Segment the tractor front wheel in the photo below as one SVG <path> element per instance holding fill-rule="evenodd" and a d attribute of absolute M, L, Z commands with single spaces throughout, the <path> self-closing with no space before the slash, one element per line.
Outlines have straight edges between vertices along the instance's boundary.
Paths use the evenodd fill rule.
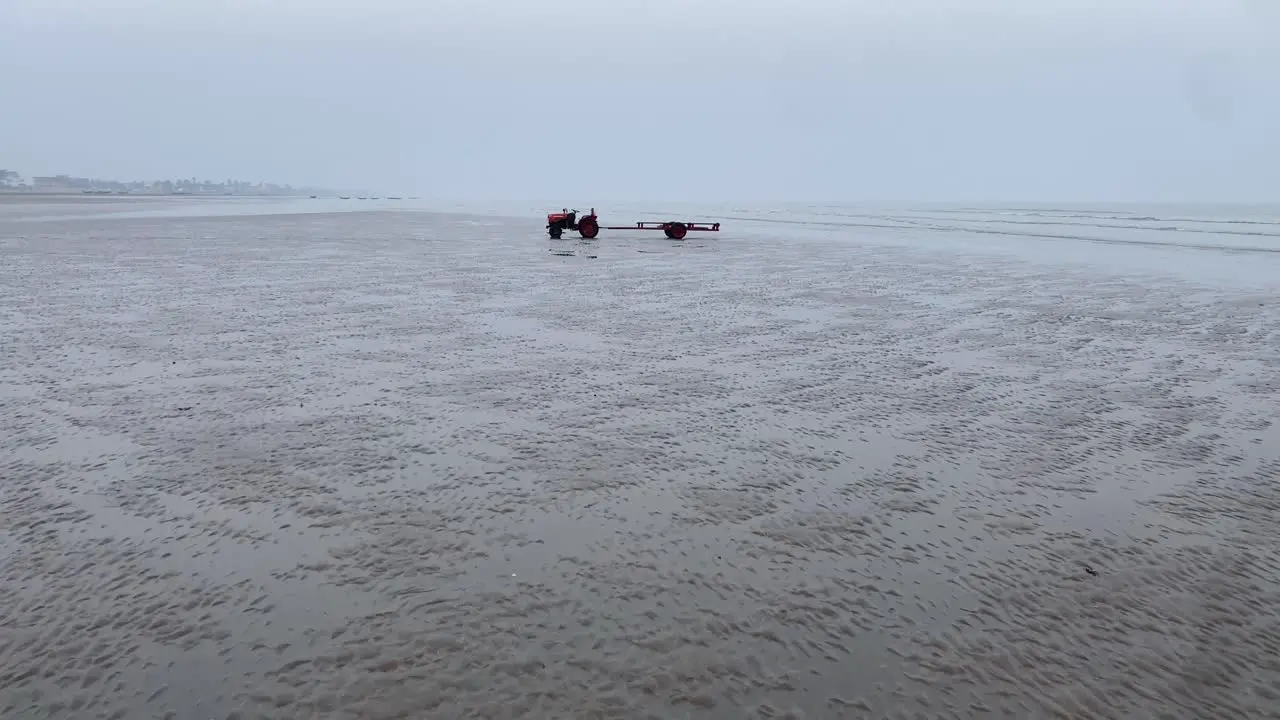
<path fill-rule="evenodd" d="M 597 221 L 592 215 L 584 218 L 579 222 L 578 227 L 579 232 L 582 238 L 587 239 L 593 239 L 597 237 L 600 229 Z"/>
<path fill-rule="evenodd" d="M 673 222 L 667 224 L 664 228 L 664 232 L 667 238 L 675 240 L 683 240 L 687 233 L 687 228 L 682 222 Z"/>
<path fill-rule="evenodd" d="M 548 229 L 549 235 L 551 239 L 560 239 L 562 235 L 562 228 L 558 225 L 551 225 Z"/>

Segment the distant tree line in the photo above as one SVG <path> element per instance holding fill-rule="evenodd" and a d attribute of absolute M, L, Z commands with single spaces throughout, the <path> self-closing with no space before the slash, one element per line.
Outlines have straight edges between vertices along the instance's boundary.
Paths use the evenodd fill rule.
<path fill-rule="evenodd" d="M 31 186 L 22 182 L 22 176 L 15 171 L 0 168 L 0 188 L 83 190 L 169 194 L 253 194 L 282 195 L 331 193 L 326 189 L 229 179 L 222 181 L 202 180 L 195 177 L 149 181 L 120 181 L 59 175 L 47 178 L 33 178 Z"/>

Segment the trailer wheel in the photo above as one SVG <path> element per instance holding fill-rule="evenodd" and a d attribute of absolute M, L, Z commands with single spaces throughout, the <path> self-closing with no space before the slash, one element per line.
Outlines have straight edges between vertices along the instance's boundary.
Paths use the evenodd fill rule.
<path fill-rule="evenodd" d="M 682 222 L 673 222 L 666 225 L 664 232 L 667 238 L 677 240 L 683 240 L 687 233 L 687 228 Z"/>
<path fill-rule="evenodd" d="M 593 239 L 598 236 L 600 228 L 595 218 L 588 216 L 580 221 L 578 227 L 581 236 L 585 239 Z"/>

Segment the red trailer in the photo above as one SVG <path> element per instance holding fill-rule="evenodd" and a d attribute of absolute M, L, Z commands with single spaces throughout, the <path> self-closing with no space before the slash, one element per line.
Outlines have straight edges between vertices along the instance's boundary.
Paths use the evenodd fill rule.
<path fill-rule="evenodd" d="M 579 218 L 577 210 L 564 209 L 558 213 L 548 213 L 547 218 L 547 229 L 551 239 L 560 239 L 565 230 L 577 231 L 583 239 L 594 239 L 602 229 L 619 230 L 662 230 L 668 239 L 683 240 L 689 231 L 702 231 L 719 232 L 720 226 L 719 222 L 711 223 L 675 221 L 639 221 L 631 225 L 601 226 L 593 207 L 588 214 Z"/>

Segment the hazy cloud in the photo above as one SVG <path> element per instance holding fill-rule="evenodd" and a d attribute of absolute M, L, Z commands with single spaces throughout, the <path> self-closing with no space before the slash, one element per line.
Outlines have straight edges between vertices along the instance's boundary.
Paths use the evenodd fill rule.
<path fill-rule="evenodd" d="M 1280 197 L 1280 82 L 1280 18 L 1266 2 L 972 0 L 968 2 L 765 0 L 464 0 L 399 1 L 269 0 L 4 0 L 0 5 L 0 163 L 31 174 L 57 172 L 145 179 L 195 174 L 389 189 L 465 197 L 555 196 L 577 204 L 612 198 L 745 199 L 1263 199 Z"/>

